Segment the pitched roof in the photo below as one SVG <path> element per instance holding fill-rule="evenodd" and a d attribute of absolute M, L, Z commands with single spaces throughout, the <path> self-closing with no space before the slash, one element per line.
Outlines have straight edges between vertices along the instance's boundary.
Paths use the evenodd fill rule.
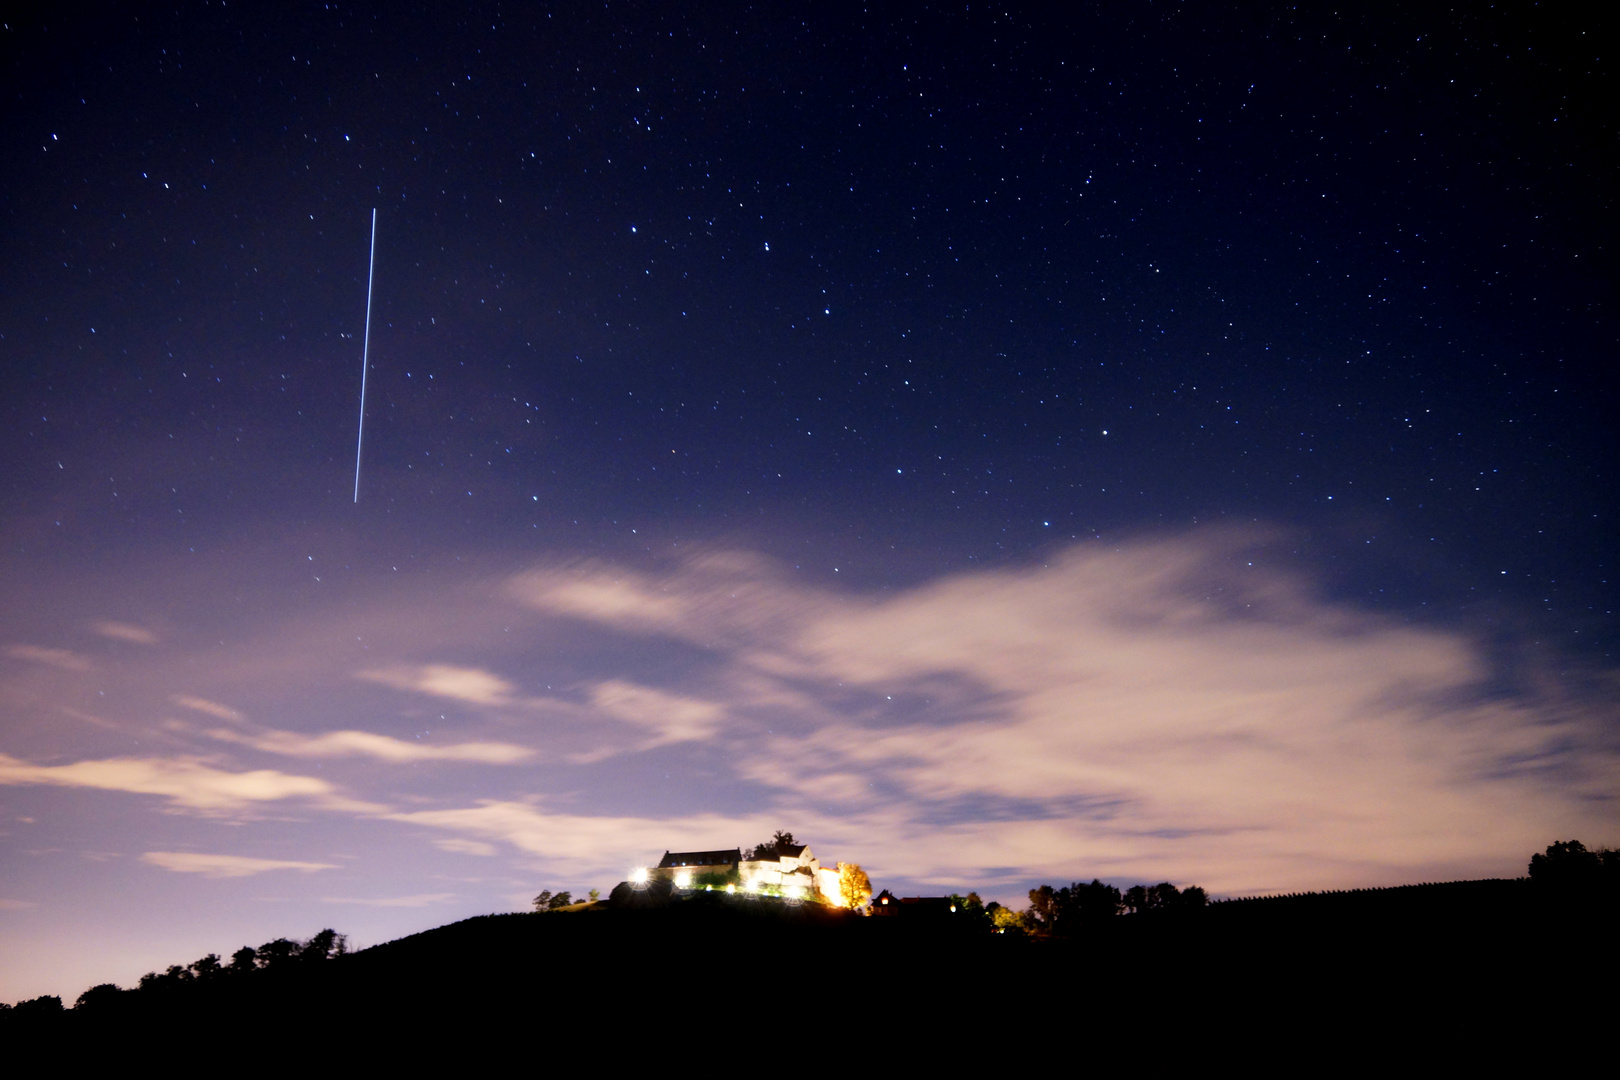
<path fill-rule="evenodd" d="M 666 851 L 657 867 L 662 868 L 697 866 L 735 865 L 742 860 L 740 849 L 729 849 L 705 851 L 674 852 Z"/>

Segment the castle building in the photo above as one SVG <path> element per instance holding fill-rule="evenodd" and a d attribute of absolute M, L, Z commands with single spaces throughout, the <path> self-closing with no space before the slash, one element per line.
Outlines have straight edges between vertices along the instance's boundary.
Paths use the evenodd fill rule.
<path fill-rule="evenodd" d="M 666 851 L 656 867 L 649 868 L 649 875 L 668 879 L 678 888 L 693 888 L 704 878 L 734 878 L 734 884 L 747 892 L 769 891 L 790 897 L 817 898 L 836 906 L 842 905 L 837 869 L 823 867 L 808 846 L 779 844 L 774 858 L 745 859 L 740 849 L 678 852 Z"/>

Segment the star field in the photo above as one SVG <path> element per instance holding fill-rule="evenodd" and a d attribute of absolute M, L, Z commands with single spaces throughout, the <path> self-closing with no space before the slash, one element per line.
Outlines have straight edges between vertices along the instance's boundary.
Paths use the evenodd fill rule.
<path fill-rule="evenodd" d="M 389 9 L 311 2 L 271 16 L 243 4 L 124 5 L 98 23 L 36 14 L 4 25 L 0 477 L 5 667 L 0 670 L 0 818 L 9 908 L 0 939 L 63 940 L 86 915 L 58 912 L 93 860 L 30 851 L 120 851 L 93 874 L 140 874 L 149 910 L 190 881 L 175 850 L 318 865 L 297 903 L 373 897 L 357 941 L 431 918 L 387 896 L 447 896 L 444 918 L 534 888 L 612 886 L 613 836 L 736 844 L 755 823 L 856 846 L 876 879 L 1018 891 L 1039 876 L 1189 873 L 1230 892 L 1512 871 L 1501 853 L 1380 792 L 1383 754 L 1453 765 L 1412 785 L 1509 776 L 1547 785 L 1499 833 L 1585 827 L 1587 842 L 1614 842 L 1615 494 L 1612 93 L 1603 13 L 1414 6 L 1339 13 L 1277 5 L 1102 4 L 1071 14 L 1010 5 L 673 9 L 641 3 Z M 1321 676 L 1322 713 L 1396 726 L 1327 755 L 1315 786 L 1395 831 L 1380 853 L 1326 831 L 1316 863 L 1153 845 L 1086 829 L 1231 836 L 1289 816 L 1287 797 L 1231 820 L 1194 798 L 1292 766 L 1183 773 L 1180 756 L 1063 734 L 1097 716 L 1159 748 L 1194 731 L 1240 743 L 1227 718 L 1301 697 L 1255 745 L 1317 729 L 1295 671 Z M 247 794 L 204 800 L 199 771 L 283 770 L 302 825 Z M 379 220 L 361 499 L 350 501 L 371 208 Z M 929 828 L 972 828 L 960 868 L 903 854 Z M 1389 702 L 1408 694 L 1434 708 L 1505 709 L 1444 721 L 1448 744 Z M 982 786 L 913 765 L 946 744 L 985 769 Z M 424 758 L 355 735 L 479 749 Z M 1300 664 L 1249 671 L 1234 641 Z M 361 868 L 366 845 L 394 853 L 389 870 Z"/>

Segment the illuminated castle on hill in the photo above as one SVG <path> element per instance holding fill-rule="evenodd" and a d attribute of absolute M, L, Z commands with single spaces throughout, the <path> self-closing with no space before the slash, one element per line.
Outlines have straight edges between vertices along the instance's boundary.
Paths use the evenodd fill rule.
<path fill-rule="evenodd" d="M 746 859 L 739 848 L 708 851 L 666 852 L 658 865 L 641 872 L 646 878 L 657 877 L 669 880 L 678 888 L 718 888 L 794 898 L 815 899 L 836 906 L 842 906 L 838 869 L 822 866 L 808 846 L 779 842 L 774 845 L 774 856 L 758 849 L 754 854 L 768 857 Z"/>

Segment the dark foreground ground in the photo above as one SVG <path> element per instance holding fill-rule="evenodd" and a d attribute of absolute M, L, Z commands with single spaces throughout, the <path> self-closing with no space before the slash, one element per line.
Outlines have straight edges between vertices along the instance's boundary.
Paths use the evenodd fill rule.
<path fill-rule="evenodd" d="M 332 960 L 192 984 L 167 992 L 126 992 L 58 1015 L 0 1017 L 8 1050 L 47 1049 L 88 1065 L 98 1058 L 284 1067 L 291 1062 L 403 1065 L 523 1057 L 534 1069 L 611 1067 L 776 1073 L 837 1067 L 829 1054 L 853 1055 L 840 1070 L 986 1071 L 989 1062 L 1039 1064 L 1055 1054 L 1068 1063 L 1230 1063 L 1316 1069 L 1344 1063 L 1533 1063 L 1575 1043 L 1607 1044 L 1620 973 L 1613 900 L 1543 896 L 1524 881 L 1485 881 L 1225 903 L 1198 912 L 1110 918 L 1067 940 L 999 936 L 946 919 L 850 918 L 818 908 L 702 895 L 655 909 L 610 909 L 478 917 Z"/>

